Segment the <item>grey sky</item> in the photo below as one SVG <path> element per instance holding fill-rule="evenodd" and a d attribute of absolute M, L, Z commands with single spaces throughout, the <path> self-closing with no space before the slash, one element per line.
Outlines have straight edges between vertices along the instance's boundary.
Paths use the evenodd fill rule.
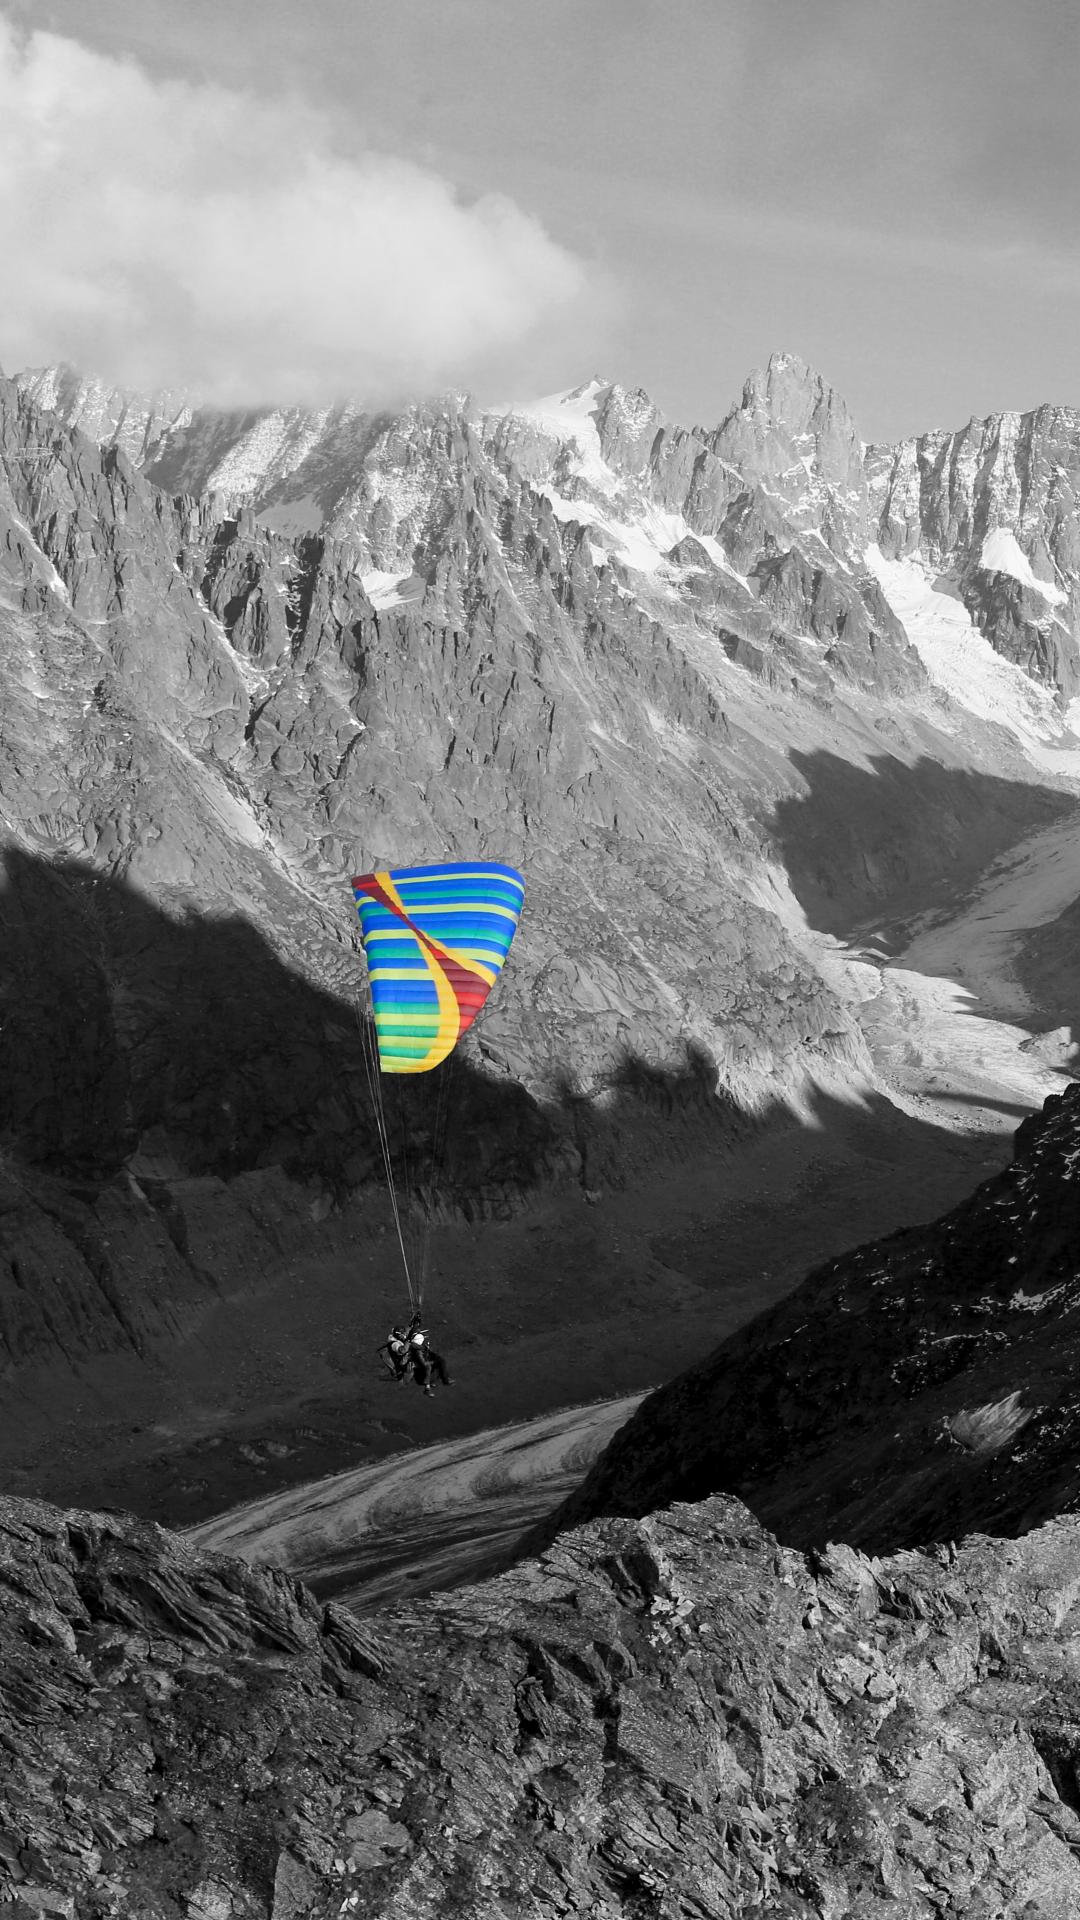
<path fill-rule="evenodd" d="M 567 386 L 597 370 L 647 389 L 674 418 L 713 422 L 736 396 L 745 373 L 777 346 L 804 354 L 844 391 L 868 439 L 961 422 L 971 414 L 1051 400 L 1080 406 L 1080 115 L 1080 7 L 1062 0 L 630 0 L 312 0 L 35 0 L 9 1 L 7 17 L 137 61 L 151 74 L 213 83 L 261 98 L 285 94 L 315 110 L 334 151 L 358 159 L 366 148 L 421 164 L 469 196 L 507 194 L 601 291 L 532 344 L 537 380 Z M 533 369 L 518 351 L 505 368 L 518 381 Z M 492 346 L 483 371 L 496 380 L 500 351 Z"/>

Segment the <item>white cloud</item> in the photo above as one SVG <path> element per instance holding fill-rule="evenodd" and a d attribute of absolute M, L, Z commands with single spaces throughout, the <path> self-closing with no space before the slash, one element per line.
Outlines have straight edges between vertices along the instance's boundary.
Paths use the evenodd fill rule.
<path fill-rule="evenodd" d="M 340 152 L 312 107 L 298 100 L 260 100 L 223 88 L 154 79 L 138 68 L 47 32 L 24 39 L 0 19 L 0 358 L 8 369 L 63 359 L 109 380 L 139 387 L 182 387 L 218 404 L 325 401 L 348 394 L 374 401 L 421 389 L 482 382 L 485 368 L 520 353 L 525 367 L 529 341 L 589 302 L 585 267 L 510 200 L 493 194 L 465 206 L 437 174 L 386 154 Z"/>

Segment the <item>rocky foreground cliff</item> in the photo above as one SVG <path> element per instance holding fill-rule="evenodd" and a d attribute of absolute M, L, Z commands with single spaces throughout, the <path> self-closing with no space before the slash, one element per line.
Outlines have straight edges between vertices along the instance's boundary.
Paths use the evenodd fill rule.
<path fill-rule="evenodd" d="M 1065 1518 L 1011 1543 L 976 1536 L 959 1546 L 871 1559 L 840 1545 L 810 1556 L 779 1546 L 738 1501 L 716 1498 L 642 1519 L 597 1521 L 496 1582 L 359 1622 L 272 1571 L 194 1552 L 156 1528 L 24 1502 L 0 1502 L 0 1883 L 13 1920 L 340 1920 L 341 1916 L 502 1920 L 507 1916 L 828 1916 L 830 1920 L 1065 1920 L 1080 1909 L 1080 1532 Z"/>

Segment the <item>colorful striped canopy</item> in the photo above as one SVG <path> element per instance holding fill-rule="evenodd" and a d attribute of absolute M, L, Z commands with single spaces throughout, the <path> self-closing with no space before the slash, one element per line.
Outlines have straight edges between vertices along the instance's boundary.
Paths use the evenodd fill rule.
<path fill-rule="evenodd" d="M 377 871 L 353 878 L 352 884 L 368 966 L 381 1071 L 392 1073 L 427 1072 L 445 1059 L 478 1014 L 507 957 L 524 898 L 524 878 L 513 868 L 498 864 L 476 861 Z"/>

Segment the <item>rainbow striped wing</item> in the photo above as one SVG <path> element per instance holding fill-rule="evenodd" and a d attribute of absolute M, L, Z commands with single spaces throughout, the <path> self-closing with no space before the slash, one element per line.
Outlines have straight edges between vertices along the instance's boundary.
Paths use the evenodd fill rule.
<path fill-rule="evenodd" d="M 524 899 L 524 879 L 514 868 L 489 862 L 462 862 L 373 872 L 353 878 L 352 884 L 368 965 L 381 1071 L 395 1073 L 424 1072 L 444 1061 L 480 1011 L 505 962 Z"/>

